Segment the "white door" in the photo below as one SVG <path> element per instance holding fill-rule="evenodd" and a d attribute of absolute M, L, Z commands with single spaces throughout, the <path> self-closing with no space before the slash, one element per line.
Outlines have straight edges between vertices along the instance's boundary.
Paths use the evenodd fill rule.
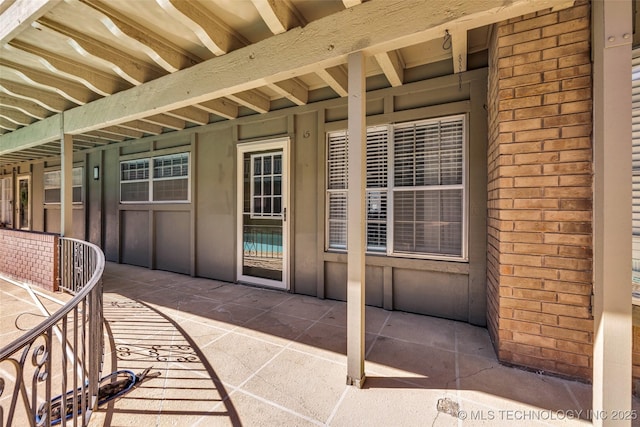
<path fill-rule="evenodd" d="M 237 232 L 238 252 L 237 281 L 288 290 L 288 242 L 289 234 L 287 217 L 288 195 L 288 156 L 289 138 L 278 139 L 238 145 L 237 153 L 238 163 L 238 205 Z"/>

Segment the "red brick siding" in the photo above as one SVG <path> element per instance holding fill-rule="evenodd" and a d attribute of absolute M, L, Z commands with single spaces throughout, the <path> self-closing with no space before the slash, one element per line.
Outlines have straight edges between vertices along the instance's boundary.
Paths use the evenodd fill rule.
<path fill-rule="evenodd" d="M 556 12 L 544 11 L 497 24 L 490 44 L 489 73 L 488 220 L 488 319 L 489 331 L 501 361 L 559 374 L 587 379 L 591 378 L 593 323 L 590 309 L 592 286 L 592 189 L 590 19 L 589 3 L 579 0 L 574 7 Z"/>
<path fill-rule="evenodd" d="M 35 285 L 50 291 L 57 291 L 58 261 L 58 236 L 50 234 L 32 233 L 6 229 L 0 229 L 0 273 L 16 280 Z"/>

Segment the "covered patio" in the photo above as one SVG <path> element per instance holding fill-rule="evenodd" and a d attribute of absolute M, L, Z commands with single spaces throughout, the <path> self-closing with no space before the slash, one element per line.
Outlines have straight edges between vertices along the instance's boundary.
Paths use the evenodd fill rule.
<path fill-rule="evenodd" d="M 343 379 L 346 366 L 346 303 L 327 300 L 110 263 L 104 275 L 105 315 L 108 322 L 108 357 L 103 372 L 127 369 L 139 372 L 148 367 L 161 374 L 93 414 L 92 425 L 155 425 L 322 425 L 345 426 L 431 425 L 440 426 L 476 425 L 590 425 L 585 418 L 591 415 L 591 385 L 503 366 L 497 360 L 486 329 L 464 323 L 370 307 L 366 307 L 366 371 L 368 379 L 363 390 L 346 386 Z M 635 398 L 633 408 L 640 408 Z"/>
<path fill-rule="evenodd" d="M 10 0 L 0 4 L 1 77 L 0 82 L 0 223 L 9 228 L 74 236 L 99 245 L 108 261 L 148 267 L 108 266 L 105 298 L 112 342 L 108 367 L 141 369 L 152 365 L 162 373 L 103 412 L 105 424 L 175 423 L 212 424 L 211 413 L 232 424 L 265 422 L 267 410 L 296 424 L 378 424 L 567 422 L 540 412 L 526 414 L 544 420 L 519 419 L 502 408 L 566 411 L 594 408 L 608 419 L 594 418 L 594 425 L 608 424 L 617 413 L 631 409 L 630 210 L 620 209 L 630 203 L 630 71 L 632 42 L 631 1 L 542 0 L 422 1 L 214 1 L 207 3 L 158 0 L 141 9 L 130 2 Z M 263 220 L 280 229 L 276 279 L 248 269 L 245 229 Z M 434 148 L 422 143 L 421 129 L 432 126 L 459 130 L 439 133 Z M 210 279 L 282 288 L 297 295 L 217 282 Z M 541 372 L 591 381 L 592 386 L 558 380 Z M 539 372 L 526 372 L 499 366 L 498 359 Z M 421 313 L 469 322 L 446 321 L 402 312 Z M 191 376 L 206 386 L 184 387 Z M 375 144 L 375 131 L 388 134 Z"/>

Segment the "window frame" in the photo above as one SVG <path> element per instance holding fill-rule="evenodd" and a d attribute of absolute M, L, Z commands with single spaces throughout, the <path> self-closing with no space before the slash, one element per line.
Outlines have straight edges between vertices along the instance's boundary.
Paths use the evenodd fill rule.
<path fill-rule="evenodd" d="M 61 205 L 61 189 L 62 185 L 61 181 L 62 177 L 61 178 L 62 171 L 58 168 L 54 169 L 49 169 L 44 171 L 43 178 L 43 205 Z M 80 185 L 72 185 L 72 198 L 73 196 L 73 188 L 80 187 L 80 201 L 72 201 L 72 205 L 83 205 L 85 201 L 85 181 L 84 166 L 72 166 L 72 181 L 75 171 L 80 170 Z M 59 183 L 57 186 L 47 187 L 46 180 L 46 174 L 58 173 L 59 177 Z M 54 190 L 59 189 L 59 195 L 60 197 L 58 201 L 46 201 L 46 190 Z"/>
<path fill-rule="evenodd" d="M 469 141 L 469 121 L 468 112 L 424 119 L 401 122 L 394 122 L 384 125 L 377 125 L 367 126 L 367 130 L 385 127 L 387 128 L 387 160 L 386 215 L 386 247 L 384 251 L 370 250 L 368 243 L 365 251 L 367 255 L 442 261 L 468 262 L 469 230 L 469 185 L 468 181 L 469 173 L 468 147 Z M 421 191 L 423 188 L 432 191 L 441 191 L 449 189 L 461 190 L 461 203 L 462 207 L 461 218 L 461 255 L 452 255 L 397 251 L 394 245 L 394 196 L 397 191 Z M 461 184 L 401 187 L 395 185 L 395 141 L 394 136 L 396 128 L 438 122 L 438 123 L 462 120 L 462 177 Z M 325 252 L 336 253 L 347 253 L 348 243 L 347 241 L 344 248 L 332 247 L 330 241 L 330 202 L 329 197 L 331 193 L 346 193 L 349 189 L 329 189 L 330 176 L 329 171 L 329 136 L 342 133 L 346 135 L 346 130 L 327 132 L 325 140 L 325 217 Z M 366 188 L 367 201 L 371 191 L 380 191 L 378 187 Z M 364 226 L 367 233 L 369 228 Z M 367 226 L 369 221 L 367 217 Z"/>
<path fill-rule="evenodd" d="M 176 153 L 122 160 L 119 163 L 119 196 L 120 204 L 184 204 L 191 203 L 191 174 L 192 170 L 191 155 L 189 151 Z M 176 180 L 181 179 L 187 180 L 187 190 L 186 199 L 180 200 L 154 200 L 154 183 L 162 181 Z M 187 174 L 183 176 L 155 177 L 155 160 L 185 156 L 187 159 Z M 122 187 L 123 183 L 148 183 L 147 199 L 143 200 L 122 200 Z M 122 180 L 122 164 L 143 162 L 147 161 L 148 177 L 141 179 Z"/>

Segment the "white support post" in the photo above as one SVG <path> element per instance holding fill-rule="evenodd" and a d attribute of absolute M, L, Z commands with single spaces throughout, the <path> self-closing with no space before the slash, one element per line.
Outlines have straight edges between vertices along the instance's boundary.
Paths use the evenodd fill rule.
<path fill-rule="evenodd" d="M 617 414 L 629 414 L 631 410 L 632 365 L 631 246 L 632 231 L 631 222 L 631 188 L 632 182 L 631 157 L 631 68 L 632 12 L 630 0 L 616 1 L 592 1 L 594 66 L 593 85 L 594 130 L 593 137 L 594 159 L 594 340 L 593 375 L 593 426 L 631 425 L 630 417 L 622 421 L 614 419 Z"/>
<path fill-rule="evenodd" d="M 348 171 L 347 240 L 348 244 L 347 265 L 347 384 L 361 388 L 365 380 L 364 361 L 365 324 L 364 320 L 365 274 L 365 253 L 366 241 L 365 226 L 366 222 L 365 213 L 366 195 L 365 191 L 366 175 L 366 129 L 365 110 L 366 106 L 365 65 L 364 55 L 361 51 L 348 55 Z"/>
<path fill-rule="evenodd" d="M 61 221 L 60 235 L 68 237 L 72 234 L 72 217 L 73 199 L 72 195 L 73 187 L 72 183 L 73 179 L 73 136 L 68 134 L 63 134 L 61 144 L 61 193 L 60 197 L 61 201 L 60 211 Z"/>

